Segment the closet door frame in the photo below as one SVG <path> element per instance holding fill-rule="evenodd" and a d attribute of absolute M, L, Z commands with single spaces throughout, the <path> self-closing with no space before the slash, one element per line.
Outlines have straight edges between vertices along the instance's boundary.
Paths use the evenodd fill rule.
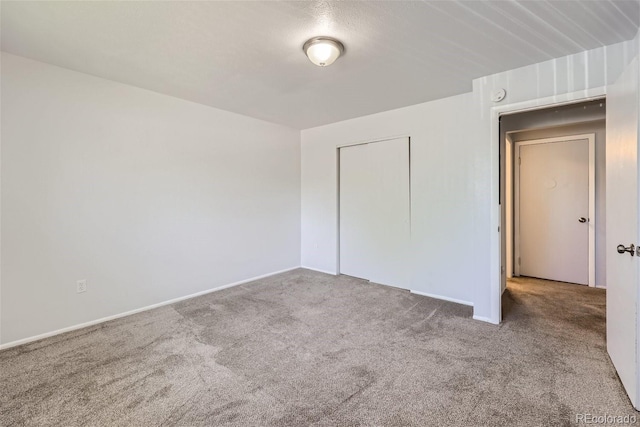
<path fill-rule="evenodd" d="M 383 137 L 369 140 L 364 140 L 336 145 L 336 204 L 337 208 L 336 213 L 336 254 L 337 274 L 342 274 L 341 257 L 341 228 L 341 208 L 340 204 L 341 194 L 340 189 L 341 179 L 340 174 L 341 170 L 340 157 L 340 149 L 353 146 L 364 145 L 393 140 L 398 139 L 406 139 L 408 150 L 408 162 L 409 210 L 409 240 L 407 250 L 407 256 L 409 256 L 412 219 L 412 195 L 411 191 L 412 181 L 412 177 L 411 136 L 407 134 Z M 411 277 L 409 276 L 407 282 L 408 287 Z"/>

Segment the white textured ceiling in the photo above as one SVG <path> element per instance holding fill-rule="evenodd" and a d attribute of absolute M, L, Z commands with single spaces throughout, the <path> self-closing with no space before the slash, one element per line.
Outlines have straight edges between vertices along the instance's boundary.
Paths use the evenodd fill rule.
<path fill-rule="evenodd" d="M 61 2 L 1 2 L 2 50 L 7 52 L 238 113 L 298 128 L 306 128 L 467 92 L 474 78 L 634 38 L 640 23 L 639 1 L 539 1 L 516 1 L 333 2 L 329 1 L 297 2 L 161 2 Z M 345 43 L 346 55 L 328 68 L 312 66 L 300 49 L 307 39 L 319 35 L 334 36 Z"/>

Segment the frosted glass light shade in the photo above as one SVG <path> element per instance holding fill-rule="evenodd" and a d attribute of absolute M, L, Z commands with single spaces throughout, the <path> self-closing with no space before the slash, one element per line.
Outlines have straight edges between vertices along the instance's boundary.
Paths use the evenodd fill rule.
<path fill-rule="evenodd" d="M 327 37 L 316 37 L 309 40 L 304 44 L 303 49 L 310 61 L 316 65 L 322 67 L 330 65 L 344 52 L 344 47 L 342 43 L 335 39 Z"/>

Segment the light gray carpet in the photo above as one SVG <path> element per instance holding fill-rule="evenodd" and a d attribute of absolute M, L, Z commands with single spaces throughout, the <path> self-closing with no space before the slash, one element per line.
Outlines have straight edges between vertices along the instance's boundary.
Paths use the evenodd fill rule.
<path fill-rule="evenodd" d="M 472 320 L 470 308 L 343 276 L 336 277 L 301 269 L 92 327 L 0 352 L 0 425 L 121 426 L 205 426 L 226 425 L 249 426 L 457 426 L 572 425 L 576 413 L 635 415 L 605 351 L 605 294 L 602 290 L 535 280 L 513 281 L 505 296 L 506 321 L 499 327 Z"/>

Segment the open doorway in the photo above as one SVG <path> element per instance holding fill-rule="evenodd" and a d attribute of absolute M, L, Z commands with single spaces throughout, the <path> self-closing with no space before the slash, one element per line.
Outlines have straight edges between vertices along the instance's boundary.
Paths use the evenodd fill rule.
<path fill-rule="evenodd" d="M 525 286 L 530 282 L 542 286 L 560 282 L 606 289 L 605 244 L 606 240 L 605 183 L 606 149 L 606 104 L 604 98 L 577 103 L 500 116 L 500 155 L 501 161 L 500 188 L 502 243 L 501 281 L 503 295 L 510 285 Z M 508 314 L 509 304 L 504 304 L 503 317 Z"/>

